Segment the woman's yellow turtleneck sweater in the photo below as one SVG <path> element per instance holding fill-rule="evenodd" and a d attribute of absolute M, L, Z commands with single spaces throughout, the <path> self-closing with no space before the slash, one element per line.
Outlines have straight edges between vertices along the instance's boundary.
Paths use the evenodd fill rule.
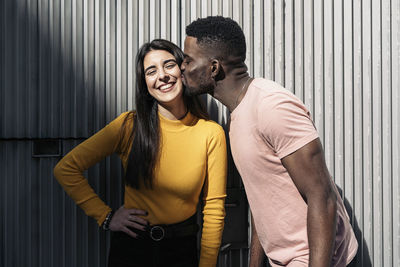
<path fill-rule="evenodd" d="M 181 120 L 170 120 L 159 114 L 161 135 L 160 159 L 156 166 L 153 184 L 153 189 L 125 187 L 124 207 L 128 209 L 134 208 L 148 211 L 148 216 L 144 217 L 151 224 L 171 224 L 183 221 L 195 214 L 201 191 L 204 185 L 202 198 L 204 202 L 203 214 L 204 218 L 202 233 L 200 261 L 199 266 L 215 266 L 221 240 L 225 217 L 224 202 L 226 195 L 226 169 L 227 160 L 225 135 L 221 126 L 214 122 L 197 118 L 189 113 Z M 83 175 L 84 171 L 111 154 L 117 153 L 121 159 L 124 167 L 126 167 L 131 144 L 129 140 L 129 134 L 132 128 L 134 114 L 125 112 L 97 133 L 76 147 L 63 158 L 54 169 L 55 176 L 68 194 L 84 211 L 87 215 L 96 219 L 100 226 L 103 222 L 106 216 L 111 210 L 98 196 L 91 187 Z M 125 127 L 121 131 L 125 117 L 127 119 Z"/>

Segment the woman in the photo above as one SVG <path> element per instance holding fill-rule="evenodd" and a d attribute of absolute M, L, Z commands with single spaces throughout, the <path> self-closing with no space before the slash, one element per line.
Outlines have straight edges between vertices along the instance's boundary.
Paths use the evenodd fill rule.
<path fill-rule="evenodd" d="M 93 217 L 103 229 L 113 231 L 109 257 L 109 266 L 215 266 L 221 239 L 225 214 L 224 206 L 226 179 L 226 147 L 224 131 L 217 123 L 208 120 L 197 99 L 185 96 L 181 78 L 180 65 L 183 60 L 183 53 L 177 46 L 167 40 L 154 40 L 143 45 L 136 56 L 136 112 L 128 112 L 121 115 L 100 131 L 75 148 L 58 163 L 54 171 L 56 177 L 65 190 L 84 211 L 88 215 Z M 125 188 L 124 205 L 114 212 L 94 192 L 81 173 L 115 151 L 120 157 L 125 170 Z M 196 237 L 197 227 L 195 213 L 201 192 L 204 203 L 203 212 L 204 216 L 200 254 L 200 260 L 197 256 Z"/>

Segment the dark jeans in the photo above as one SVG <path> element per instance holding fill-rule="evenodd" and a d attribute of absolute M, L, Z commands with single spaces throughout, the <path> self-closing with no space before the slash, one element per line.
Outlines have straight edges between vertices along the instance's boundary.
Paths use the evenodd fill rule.
<path fill-rule="evenodd" d="M 176 238 L 164 239 L 160 241 L 155 241 L 151 239 L 146 235 L 136 239 L 132 238 L 124 233 L 120 232 L 112 232 L 110 251 L 109 254 L 108 267 L 194 267 L 198 266 L 197 246 L 197 239 L 196 235 L 182 237 Z"/>

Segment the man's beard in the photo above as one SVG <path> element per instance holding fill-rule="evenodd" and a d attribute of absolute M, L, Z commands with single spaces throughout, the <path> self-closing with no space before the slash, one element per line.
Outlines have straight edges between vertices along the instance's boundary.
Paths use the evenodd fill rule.
<path fill-rule="evenodd" d="M 188 86 L 185 82 L 184 84 L 187 90 L 185 90 L 188 96 L 195 96 L 203 94 L 208 94 L 213 95 L 215 86 L 214 85 L 212 79 L 211 81 L 206 79 L 205 79 L 204 75 L 201 75 L 199 78 L 199 86 L 197 87 Z"/>
<path fill-rule="evenodd" d="M 210 85 L 204 86 L 205 85 L 201 85 L 198 87 L 192 87 L 186 86 L 186 90 L 185 91 L 188 96 L 196 96 L 209 93 L 209 94 L 213 95 L 214 90 L 214 86 Z"/>

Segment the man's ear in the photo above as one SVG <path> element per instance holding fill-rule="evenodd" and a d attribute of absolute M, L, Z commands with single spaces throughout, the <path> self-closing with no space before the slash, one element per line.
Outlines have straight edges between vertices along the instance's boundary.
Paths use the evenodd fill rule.
<path fill-rule="evenodd" d="M 219 60 L 217 59 L 212 59 L 211 62 L 211 77 L 213 78 L 217 77 L 221 70 L 221 65 Z"/>

